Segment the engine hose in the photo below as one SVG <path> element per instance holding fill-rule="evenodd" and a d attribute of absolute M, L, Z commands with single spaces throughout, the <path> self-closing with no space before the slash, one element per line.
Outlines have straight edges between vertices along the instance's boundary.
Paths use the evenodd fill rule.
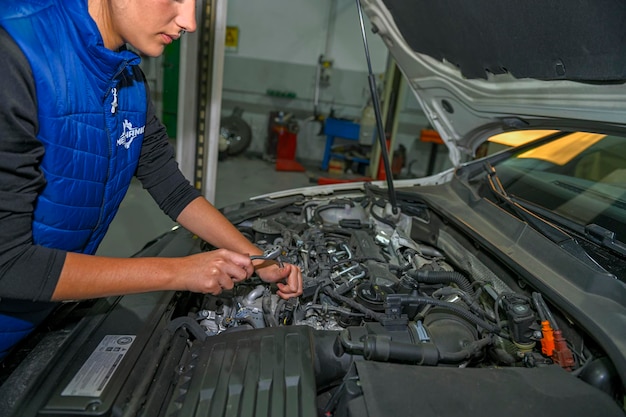
<path fill-rule="evenodd" d="M 337 292 L 325 286 L 324 292 L 331 297 L 346 304 L 352 308 L 359 311 L 364 314 L 365 317 L 373 319 L 379 321 L 379 322 L 387 318 L 386 314 L 376 312 L 364 306 L 350 298 L 339 295 Z"/>
<path fill-rule="evenodd" d="M 455 283 L 459 288 L 467 293 L 472 297 L 474 297 L 475 293 L 469 280 L 464 276 L 458 272 L 454 271 L 416 271 L 414 270 L 407 273 L 410 277 L 421 283 L 432 284 Z"/>
<path fill-rule="evenodd" d="M 437 347 L 431 343 L 414 344 L 392 341 L 389 337 L 377 335 L 369 335 L 364 338 L 363 347 L 363 355 L 366 360 L 385 362 L 391 361 L 404 362 L 408 362 L 420 365 L 434 366 L 439 363 L 439 353 Z"/>
<path fill-rule="evenodd" d="M 247 306 L 251 305 L 260 297 L 264 294 L 265 290 L 265 286 L 261 285 L 257 285 L 254 289 L 247 294 L 243 300 L 243 304 Z"/>
<path fill-rule="evenodd" d="M 497 322 L 495 314 L 491 311 L 488 311 L 481 307 L 480 304 L 470 297 L 467 293 L 462 290 L 456 288 L 448 287 L 444 287 L 434 292 L 432 296 L 440 296 L 455 295 L 462 299 L 474 313 L 486 317 L 493 322 Z"/>
<path fill-rule="evenodd" d="M 492 337 L 486 337 L 470 344 L 465 348 L 458 352 L 441 352 L 436 345 L 432 343 L 422 343 L 416 344 L 392 341 L 390 337 L 381 335 L 371 335 L 365 336 L 362 342 L 350 340 L 347 330 L 337 336 L 339 341 L 345 352 L 355 355 L 361 355 L 367 360 L 381 362 L 401 362 L 427 366 L 435 366 L 441 363 L 446 364 L 457 364 L 472 358 L 476 353 L 480 352 L 483 348 L 492 343 Z"/>
<path fill-rule="evenodd" d="M 334 209 L 345 210 L 347 206 L 354 207 L 354 203 L 347 201 L 342 204 L 341 202 L 337 203 L 338 202 L 331 203 L 321 206 L 315 207 L 313 214 L 313 220 L 319 223 L 323 224 L 324 222 L 320 214 L 320 212 L 330 209 Z"/>
<path fill-rule="evenodd" d="M 469 311 L 453 303 L 438 300 L 426 297 L 401 294 L 391 294 L 387 296 L 387 300 L 395 298 L 400 298 L 402 305 L 415 304 L 426 304 L 440 307 L 448 309 L 456 313 L 476 325 L 488 331 L 500 335 L 501 329 L 497 326 L 487 322 L 473 314 Z"/>
<path fill-rule="evenodd" d="M 278 323 L 271 310 L 271 295 L 268 290 L 263 296 L 262 303 L 263 316 L 268 327 L 278 327 Z"/>
<path fill-rule="evenodd" d="M 482 339 L 473 342 L 469 344 L 460 351 L 456 352 L 445 352 L 439 351 L 439 355 L 440 363 L 449 364 L 454 364 L 462 362 L 465 360 L 469 359 L 488 345 L 492 343 L 492 338 L 488 336 Z"/>
<path fill-rule="evenodd" d="M 305 307 L 305 311 L 311 309 L 320 311 L 324 314 L 331 312 L 336 312 L 344 315 L 356 317 L 363 317 L 365 314 L 352 312 L 350 309 L 339 307 L 334 306 L 326 304 L 310 304 Z"/>
<path fill-rule="evenodd" d="M 398 225 L 397 224 L 390 220 L 386 219 L 379 215 L 375 213 L 374 209 L 374 205 L 372 205 L 369 210 L 371 215 L 377 220 L 393 228 L 394 228 Z"/>
<path fill-rule="evenodd" d="M 400 294 L 391 294 L 386 297 L 388 301 L 393 298 L 400 297 L 402 305 L 413 304 L 427 304 L 445 308 L 453 311 L 474 324 L 488 331 L 499 335 L 501 330 L 499 327 L 485 321 L 463 308 L 453 303 L 441 301 L 426 297 Z M 387 315 L 383 313 L 379 313 L 372 310 L 349 298 L 341 296 L 336 292 L 325 286 L 324 292 L 331 297 L 348 305 L 364 314 L 366 318 L 370 318 L 381 322 L 387 319 Z"/>
<path fill-rule="evenodd" d="M 428 256 L 432 257 L 443 258 L 444 256 L 441 252 L 434 248 L 429 246 L 420 246 L 420 251 L 422 255 Z"/>
<path fill-rule="evenodd" d="M 372 261 L 382 263 L 387 263 L 387 261 L 381 258 L 375 257 L 356 257 L 352 258 L 346 259 L 331 262 L 331 266 L 334 267 L 347 263 L 353 262 L 356 263 L 363 263 L 368 261 Z M 392 265 L 388 265 L 390 268 L 394 266 Z"/>

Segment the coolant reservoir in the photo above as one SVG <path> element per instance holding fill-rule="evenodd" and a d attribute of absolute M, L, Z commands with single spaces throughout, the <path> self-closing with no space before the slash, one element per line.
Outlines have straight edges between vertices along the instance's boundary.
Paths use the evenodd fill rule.
<path fill-rule="evenodd" d="M 373 104 L 369 104 L 363 109 L 361 117 L 360 124 L 359 144 L 364 145 L 373 145 L 373 137 L 376 127 L 376 119 Z"/>
<path fill-rule="evenodd" d="M 324 205 L 321 205 L 315 209 L 314 216 L 318 219 L 325 225 L 338 225 L 343 220 L 349 220 L 358 221 L 364 225 L 369 223 L 367 215 L 362 205 L 347 203 L 340 200 L 336 200 Z"/>

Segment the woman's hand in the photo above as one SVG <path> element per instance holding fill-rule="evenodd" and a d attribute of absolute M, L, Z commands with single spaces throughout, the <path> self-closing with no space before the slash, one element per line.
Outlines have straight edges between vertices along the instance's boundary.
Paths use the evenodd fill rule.
<path fill-rule="evenodd" d="M 292 298 L 301 295 L 303 290 L 302 275 L 300 268 L 291 264 L 283 264 L 283 268 L 279 267 L 276 262 L 271 261 L 267 261 L 256 266 L 256 274 L 264 281 L 270 283 L 276 283 L 278 289 L 277 293 L 281 298 L 286 299 Z"/>
<path fill-rule="evenodd" d="M 229 252 L 228 259 L 223 263 L 216 264 L 217 269 L 213 269 L 214 265 L 207 260 L 204 264 L 204 270 L 197 271 L 198 277 L 205 276 L 206 283 L 200 280 L 190 290 L 205 292 L 219 291 L 232 288 L 233 284 L 244 280 L 250 277 L 254 268 L 261 279 L 266 282 L 277 284 L 279 296 L 286 299 L 302 295 L 302 275 L 300 269 L 294 265 L 285 264 L 283 268 L 279 268 L 274 261 L 251 261 L 249 255 L 261 255 L 262 251 L 241 234 L 225 216 L 204 198 L 200 197 L 194 200 L 182 211 L 177 220 L 181 225 L 215 247 L 228 248 L 239 253 Z M 240 267 L 245 274 L 240 271 L 232 271 L 227 265 L 229 261 Z M 227 253 L 219 250 L 205 254 L 201 254 L 193 256 L 216 256 L 211 254 Z M 226 280 L 225 276 L 230 276 L 230 283 Z M 236 261 L 232 258 L 232 254 L 237 255 Z M 224 276 L 219 272 L 223 269 L 225 273 Z"/>
<path fill-rule="evenodd" d="M 220 249 L 190 256 L 182 258 L 181 269 L 181 278 L 185 280 L 184 286 L 187 290 L 200 293 L 218 295 L 224 290 L 229 290 L 233 288 L 235 282 L 240 282 L 250 277 L 254 271 L 253 263 L 248 256 L 224 249 Z"/>

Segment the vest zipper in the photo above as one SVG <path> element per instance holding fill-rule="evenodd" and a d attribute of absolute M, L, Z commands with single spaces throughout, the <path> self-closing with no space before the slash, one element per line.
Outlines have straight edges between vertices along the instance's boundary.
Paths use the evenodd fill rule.
<path fill-rule="evenodd" d="M 109 150 L 108 157 L 109 157 L 109 161 L 107 165 L 107 174 L 104 182 L 103 199 L 101 203 L 98 220 L 83 248 L 83 252 L 90 246 L 93 244 L 93 238 L 97 235 L 102 224 L 105 211 L 107 187 L 111 174 L 111 170 L 113 147 L 111 135 L 111 130 L 108 124 L 108 117 L 106 110 L 103 108 L 104 123 Z M 116 87 L 111 87 L 106 91 L 110 91 L 113 96 L 111 103 L 110 114 L 114 115 L 117 111 L 118 105 L 118 95 Z M 116 80 L 121 73 L 127 66 L 127 62 L 125 61 L 120 66 L 111 80 L 111 85 L 118 85 Z"/>
<path fill-rule="evenodd" d="M 111 113 L 115 113 L 118 106 L 117 88 L 113 87 L 111 90 L 111 91 L 113 95 L 113 100 L 111 103 Z"/>

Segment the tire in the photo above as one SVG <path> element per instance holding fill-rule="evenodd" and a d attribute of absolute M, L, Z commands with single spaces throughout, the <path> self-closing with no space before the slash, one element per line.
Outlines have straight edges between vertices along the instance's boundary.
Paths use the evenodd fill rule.
<path fill-rule="evenodd" d="M 221 119 L 221 124 L 220 128 L 222 133 L 228 140 L 229 144 L 226 153 L 230 156 L 238 155 L 244 152 L 250 145 L 252 138 L 252 134 L 250 126 L 241 118 L 237 116 L 231 115 Z"/>

